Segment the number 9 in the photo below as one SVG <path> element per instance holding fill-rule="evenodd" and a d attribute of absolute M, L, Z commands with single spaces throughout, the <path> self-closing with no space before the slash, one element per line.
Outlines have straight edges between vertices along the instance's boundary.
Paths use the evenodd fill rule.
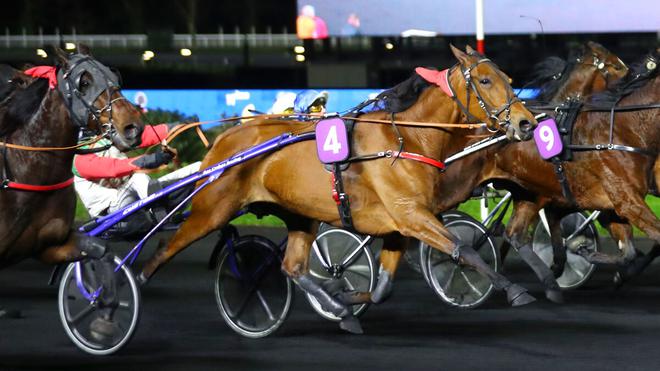
<path fill-rule="evenodd" d="M 541 141 L 546 144 L 546 150 L 551 150 L 554 146 L 555 139 L 554 134 L 552 130 L 549 126 L 542 126 L 539 133 Z"/>

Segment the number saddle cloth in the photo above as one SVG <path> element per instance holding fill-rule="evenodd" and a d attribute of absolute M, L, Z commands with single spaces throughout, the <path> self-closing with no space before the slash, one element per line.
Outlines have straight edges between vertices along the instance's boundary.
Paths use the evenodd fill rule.
<path fill-rule="evenodd" d="M 350 120 L 344 120 L 339 117 L 331 117 L 319 121 L 316 126 L 316 136 L 317 154 L 320 161 L 332 175 L 332 196 L 337 205 L 340 219 L 344 228 L 353 231 L 354 230 L 350 208 L 349 196 L 345 193 L 342 178 L 342 171 L 346 170 L 350 164 L 349 160 L 351 152 L 351 146 L 350 146 L 354 121 Z"/>

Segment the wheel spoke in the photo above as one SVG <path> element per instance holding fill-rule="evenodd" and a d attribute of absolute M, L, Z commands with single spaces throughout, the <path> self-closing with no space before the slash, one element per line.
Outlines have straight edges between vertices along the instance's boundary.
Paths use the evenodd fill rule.
<path fill-rule="evenodd" d="M 442 284 L 442 288 L 445 293 L 447 293 L 450 285 L 452 282 L 455 276 L 455 273 L 458 268 L 458 267 L 456 264 L 451 271 L 451 272 L 447 280 L 443 286 Z"/>
<path fill-rule="evenodd" d="M 75 324 L 82 320 L 96 309 L 96 306 L 90 304 L 77 314 L 75 316 L 68 318 L 68 322 Z"/>
<path fill-rule="evenodd" d="M 468 286 L 469 286 L 471 290 L 478 294 L 479 297 L 482 297 L 484 294 L 475 286 L 473 284 L 464 272 L 461 269 L 461 272 L 460 272 Z"/>
<path fill-rule="evenodd" d="M 267 315 L 270 320 L 273 321 L 276 319 L 271 310 L 268 304 L 262 294 L 260 290 L 257 290 L 256 293 L 262 308 L 263 308 Z"/>

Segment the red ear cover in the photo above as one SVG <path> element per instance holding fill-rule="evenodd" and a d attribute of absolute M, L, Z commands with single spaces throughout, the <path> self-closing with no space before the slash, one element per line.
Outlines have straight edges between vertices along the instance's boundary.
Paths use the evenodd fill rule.
<path fill-rule="evenodd" d="M 454 95 L 452 91 L 449 86 L 448 78 L 448 74 L 449 70 L 447 69 L 441 71 L 433 70 L 422 67 L 416 67 L 415 72 L 427 81 L 440 87 L 448 96 L 453 97 Z"/>

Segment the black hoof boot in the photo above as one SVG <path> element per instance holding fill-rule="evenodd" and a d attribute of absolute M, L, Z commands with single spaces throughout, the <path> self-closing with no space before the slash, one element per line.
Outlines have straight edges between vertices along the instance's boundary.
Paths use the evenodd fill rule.
<path fill-rule="evenodd" d="M 101 317 L 96 317 L 90 324 L 90 333 L 93 338 L 98 341 L 104 343 L 111 343 L 116 334 L 119 334 L 121 331 L 117 323 L 111 320 Z"/>
<path fill-rule="evenodd" d="M 565 262 L 563 263 L 559 262 L 557 263 L 553 263 L 551 267 L 552 272 L 554 277 L 557 278 L 561 277 L 564 271 L 565 267 Z"/>
<path fill-rule="evenodd" d="M 546 298 L 552 302 L 558 304 L 562 304 L 564 303 L 564 299 L 562 291 L 558 289 L 547 289 L 545 292 Z"/>
<path fill-rule="evenodd" d="M 18 310 L 14 309 L 10 309 L 2 307 L 0 307 L 0 319 L 17 319 L 22 317 L 21 312 Z"/>
<path fill-rule="evenodd" d="M 526 289 L 516 284 L 512 284 L 511 286 L 506 289 L 507 297 L 508 301 L 512 307 L 516 307 L 526 305 L 536 301 L 534 297 L 527 293 Z"/>
<path fill-rule="evenodd" d="M 615 272 L 614 276 L 613 277 L 613 282 L 615 289 L 620 289 L 624 284 L 626 280 L 624 279 L 623 275 L 619 272 Z"/>
<path fill-rule="evenodd" d="M 338 326 L 343 330 L 353 334 L 363 334 L 363 330 L 359 321 L 358 318 L 351 314 L 343 317 Z"/>

